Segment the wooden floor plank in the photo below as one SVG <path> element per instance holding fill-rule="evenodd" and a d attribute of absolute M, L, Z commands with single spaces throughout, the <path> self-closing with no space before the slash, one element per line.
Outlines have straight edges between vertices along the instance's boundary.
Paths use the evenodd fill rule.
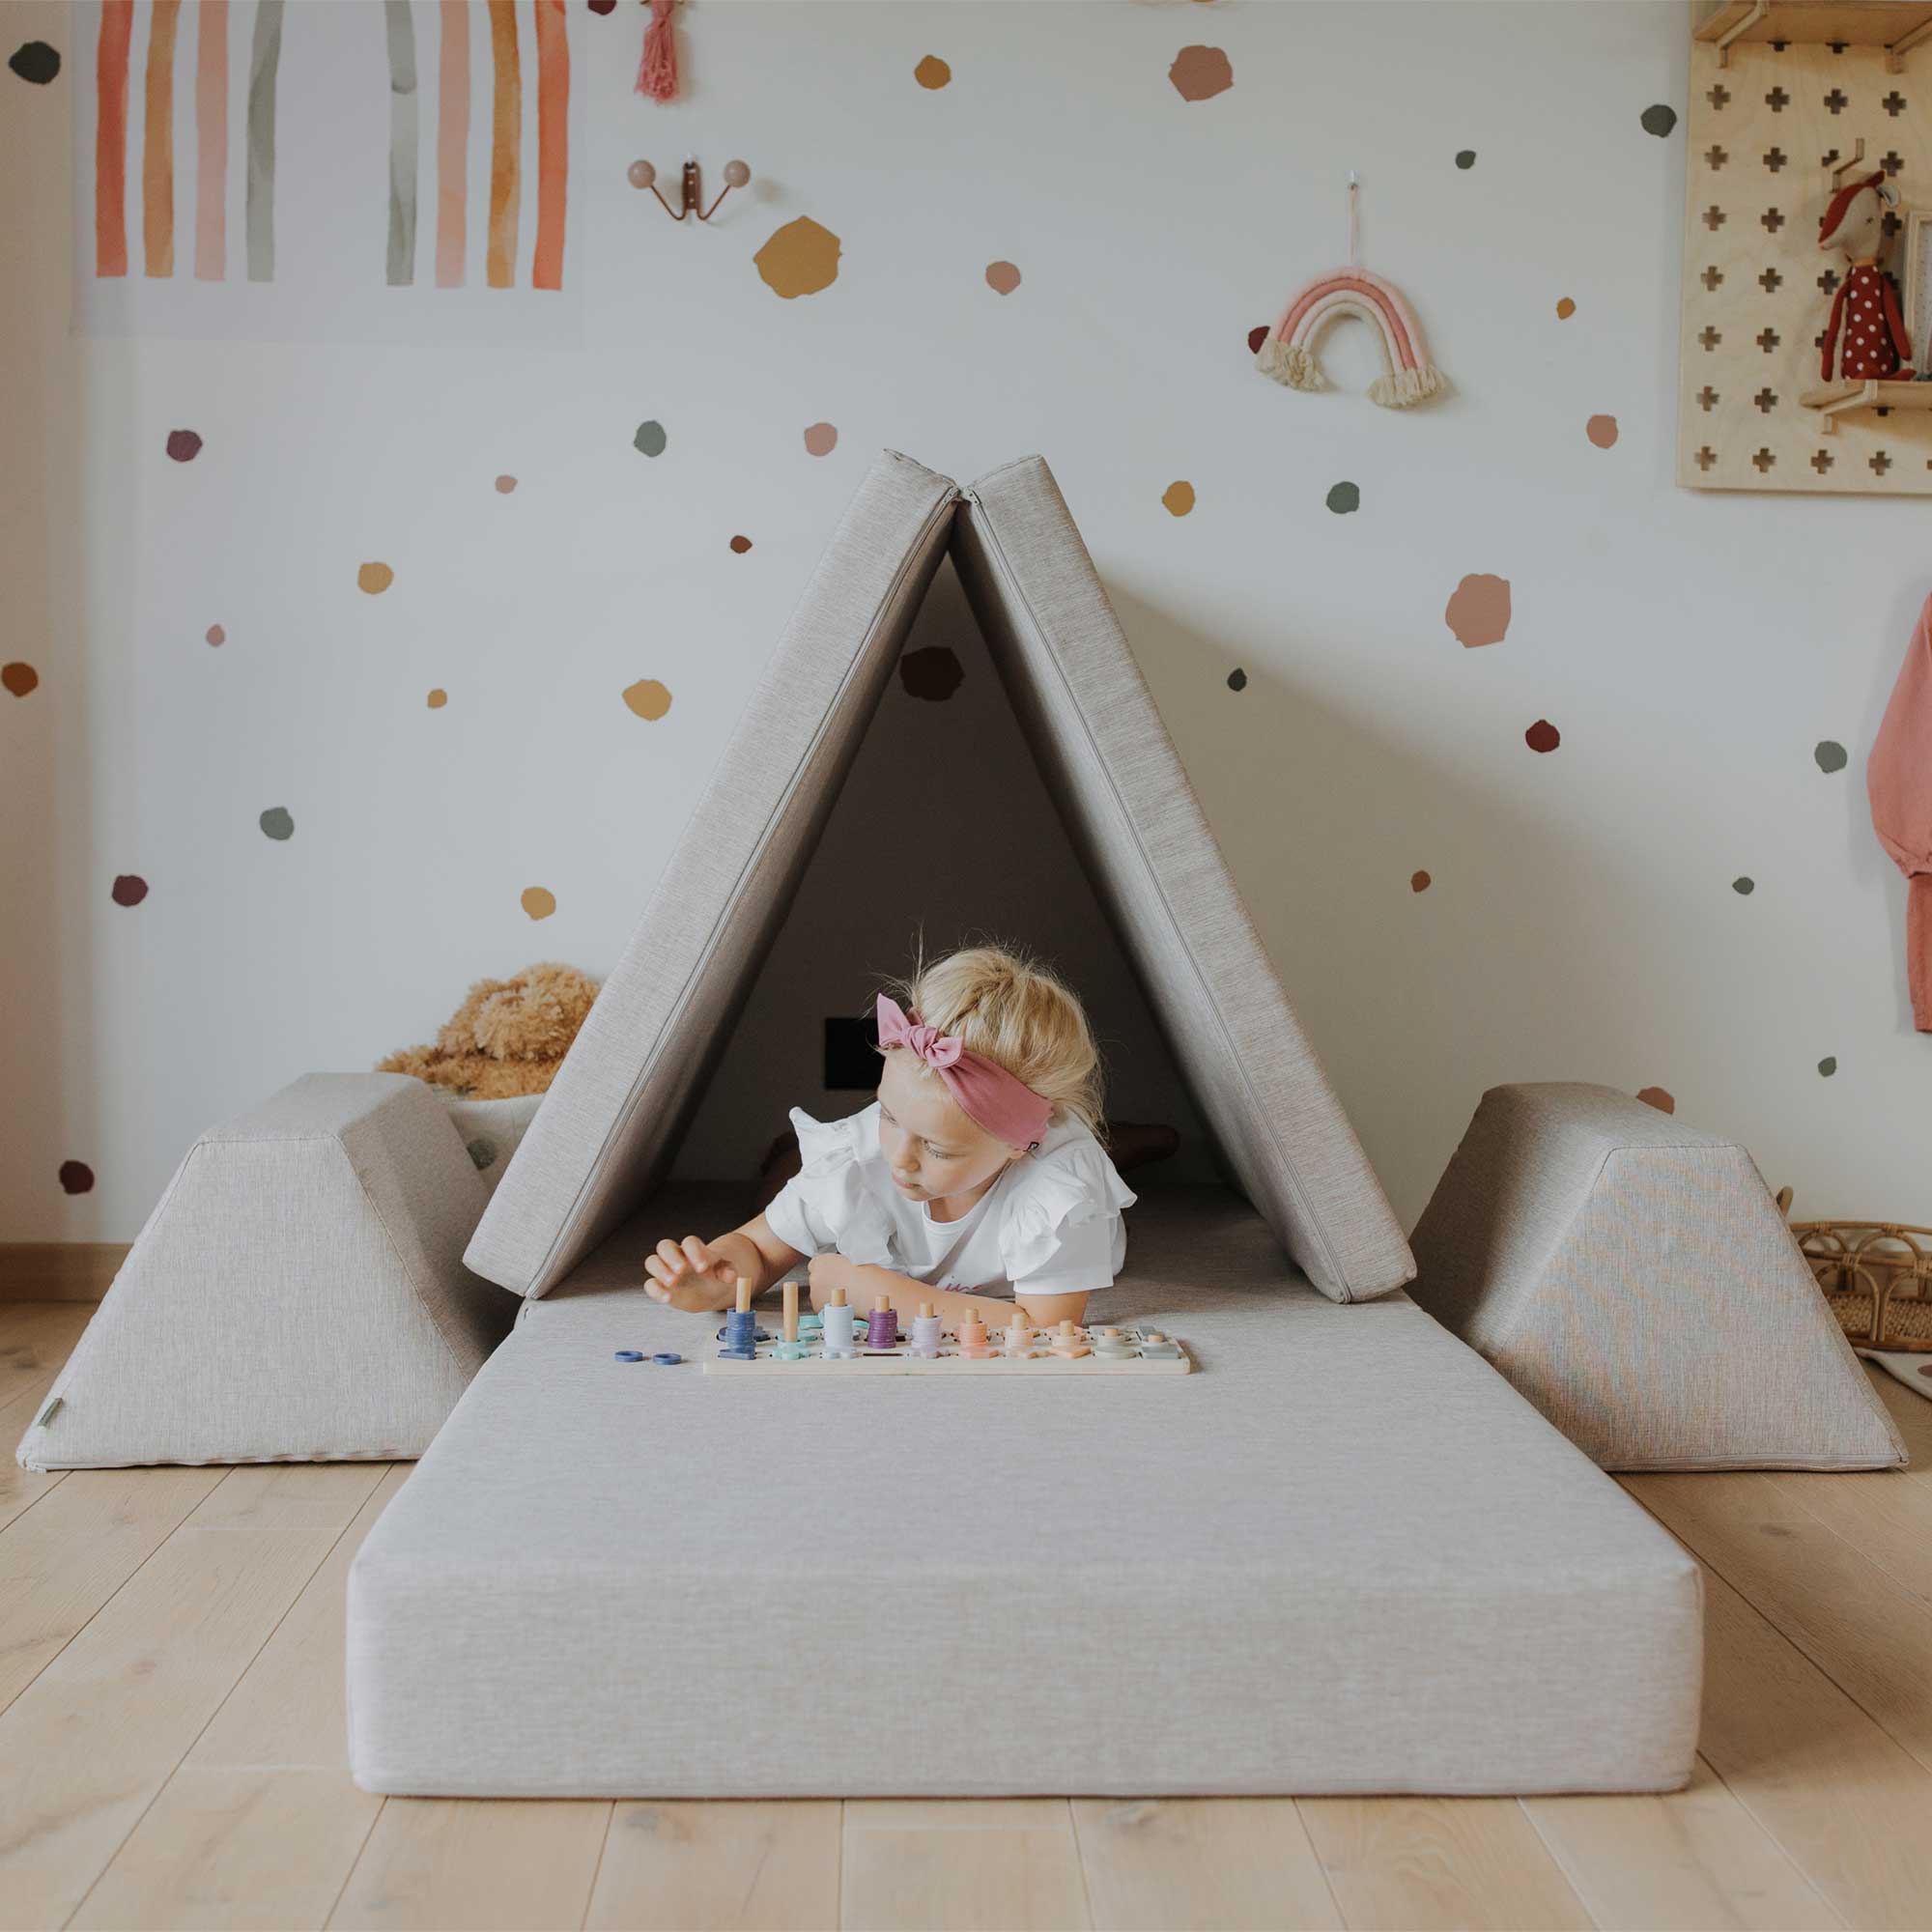
<path fill-rule="evenodd" d="M 5 1710 L 218 1486 L 228 1471 L 217 1468 L 76 1471 L 0 1531 L 0 1713 Z"/>
<path fill-rule="evenodd" d="M 1840 1926 L 1843 1921 L 1701 1757 L 1688 1788 L 1657 1795 L 1536 1797 L 1522 1800 L 1523 1808 L 1599 1926 L 1642 1927 L 1651 1932 L 1812 1932 L 1812 1928 Z"/>
<path fill-rule="evenodd" d="M 1503 1798 L 1455 1799 L 1392 1797 L 1298 1800 L 1299 1809 L 1347 1926 L 1357 1932 L 1397 1926 L 1407 1932 L 1432 1932 L 1432 1928 L 1524 1928 L 1524 1932 L 1589 1932 L 1594 1921 L 1516 1800 Z"/>
<path fill-rule="evenodd" d="M 255 1659 L 185 1760 L 192 1767 L 265 1768 L 280 1766 L 346 1771 L 348 1766 L 344 1672 L 347 1575 L 363 1538 L 410 1474 L 412 1464 L 388 1467 L 260 1656 Z"/>
<path fill-rule="evenodd" d="M 799 1801 L 786 1803 L 626 1803 L 615 1805 L 587 1916 L 585 1932 L 792 1932 L 792 1928 L 838 1925 L 841 1842 L 838 1801 Z"/>
<path fill-rule="evenodd" d="M 1291 1799 L 1215 1799 L 1208 1800 L 1075 1800 L 1071 1810 L 1094 1924 L 1110 1932 L 1168 1932 L 1184 1925 L 1192 1932 L 1275 1932 L 1275 1928 L 1341 1928 L 1343 1921 L 1296 1805 Z"/>
<path fill-rule="evenodd" d="M 1625 1478 L 1625 1487 L 1685 1544 L 1737 1589 L 1927 1769 L 1932 1771 L 1932 1600 L 1909 1589 L 1762 1474 L 1743 1472 L 1696 1477 L 1646 1476 Z M 1830 1477 L 1843 1486 L 1893 1482 L 1890 1471 Z M 1932 1512 L 1924 1533 L 1932 1540 Z"/>
<path fill-rule="evenodd" d="M 183 1525 L 0 1716 L 0 1926 L 57 1926 L 75 1909 L 324 1558 L 338 1533 L 327 1529 L 260 1529 L 247 1532 Z M 72 1486 L 71 1482 L 46 1500 L 49 1508 Z M 187 1472 L 148 1471 L 149 1479 Z"/>
<path fill-rule="evenodd" d="M 63 1481 L 64 1471 L 24 1471 L 14 1460 L 14 1447 L 30 1424 L 92 1312 L 89 1305 L 72 1303 L 0 1304 L 0 1529 Z"/>
<path fill-rule="evenodd" d="M 608 1802 L 431 1800 L 388 1799 L 382 1811 L 328 1924 L 332 1932 L 365 1932 L 365 1928 L 416 1928 L 428 1932 L 576 1932 L 588 1903 L 612 1807 Z"/>
<path fill-rule="evenodd" d="M 384 1802 L 355 1788 L 346 1772 L 288 1768 L 262 1770 L 183 1767 L 177 1769 L 69 1924 L 116 1932 L 137 1926 L 148 1932 L 214 1932 L 217 1927 L 246 1932 L 323 1927 Z"/>
<path fill-rule="evenodd" d="M 1808 1880 L 1850 1926 L 1920 1932 L 1932 1918 L 1932 1776 L 1804 1654 L 1706 1566 L 1706 1655 L 1701 1748 L 1712 1767 Z"/>
<path fill-rule="evenodd" d="M 839 1923 L 845 1932 L 924 1932 L 925 1927 L 964 1932 L 998 1926 L 1005 1932 L 1076 1932 L 1090 1923 L 1068 1804 L 1061 1799 L 847 1802 L 844 1807 Z"/>

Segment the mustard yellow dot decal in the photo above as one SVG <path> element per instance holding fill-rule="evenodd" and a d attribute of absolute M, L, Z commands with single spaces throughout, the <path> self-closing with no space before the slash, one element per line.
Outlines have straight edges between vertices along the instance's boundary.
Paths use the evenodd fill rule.
<path fill-rule="evenodd" d="M 927 55 L 921 59 L 914 69 L 914 76 L 919 85 L 927 90 L 936 91 L 948 85 L 952 77 L 952 71 L 948 63 L 934 55 Z"/>
<path fill-rule="evenodd" d="M 556 900 L 553 893 L 542 887 L 533 886 L 526 889 L 521 895 L 521 907 L 532 921 L 540 921 L 553 915 L 556 909 Z"/>
<path fill-rule="evenodd" d="M 394 570 L 384 561 L 368 561 L 360 565 L 357 574 L 357 584 L 362 591 L 371 595 L 383 594 L 394 582 Z"/>
<path fill-rule="evenodd" d="M 1183 480 L 1177 480 L 1171 484 L 1162 496 L 1161 501 L 1170 514 L 1178 518 L 1187 516 L 1196 505 L 1196 493 L 1191 483 Z"/>
<path fill-rule="evenodd" d="M 448 703 L 448 695 L 443 688 L 433 688 L 427 695 L 427 707 L 433 710 L 443 708 Z"/>
<path fill-rule="evenodd" d="M 802 216 L 777 229 L 753 259 L 761 278 L 776 295 L 787 299 L 821 292 L 837 278 L 841 248 L 840 239 L 809 217 Z"/>
<path fill-rule="evenodd" d="M 642 679 L 626 688 L 622 695 L 625 704 L 638 717 L 650 721 L 662 719 L 671 706 L 671 694 L 663 683 L 654 679 Z"/>

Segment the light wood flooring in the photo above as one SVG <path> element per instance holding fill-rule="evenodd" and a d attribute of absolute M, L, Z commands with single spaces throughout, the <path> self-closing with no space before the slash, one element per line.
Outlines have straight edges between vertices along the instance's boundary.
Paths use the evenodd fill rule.
<path fill-rule="evenodd" d="M 1862 1475 L 1736 1474 L 1632 1479 L 1625 1486 L 1707 1566 L 1709 1631 L 1701 1757 L 1691 1786 L 1669 1797 L 1451 1800 L 1049 1801 L 682 1804 L 385 1801 L 356 1791 L 345 1771 L 342 1668 L 344 1576 L 358 1541 L 409 1474 L 406 1465 L 321 1465 L 24 1474 L 11 1449 L 92 1310 L 85 1303 L 0 1304 L 0 1927 L 186 1927 L 992 1928 L 1532 1927 L 1932 1927 L 1932 1404 L 1875 1377 L 1915 1455 L 1911 1472 Z"/>

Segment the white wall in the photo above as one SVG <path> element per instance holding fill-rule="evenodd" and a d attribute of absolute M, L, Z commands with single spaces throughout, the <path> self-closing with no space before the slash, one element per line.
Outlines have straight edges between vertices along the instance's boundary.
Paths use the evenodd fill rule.
<path fill-rule="evenodd" d="M 661 867 L 799 588 L 870 453 L 890 443 L 962 478 L 1033 448 L 1052 462 L 1264 933 L 1405 1220 L 1413 1219 L 1485 1085 L 1563 1076 L 1670 1090 L 1687 1119 L 1736 1133 L 1806 1208 L 1932 1220 L 1923 1123 L 1928 1043 L 1911 1034 L 1901 970 L 1903 884 L 1882 860 L 1864 815 L 1862 758 L 1931 574 L 1922 502 L 1700 496 L 1671 486 L 1683 143 L 1638 128 L 1650 102 L 1685 103 L 1687 12 L 1678 5 L 699 5 L 684 17 L 690 98 L 667 110 L 632 96 L 639 10 L 568 15 L 583 109 L 570 244 L 588 302 L 582 341 L 555 349 L 69 338 L 68 114 L 90 70 L 57 7 L 8 6 L 9 46 L 39 34 L 69 56 L 49 88 L 0 73 L 0 401 L 11 457 L 0 484 L 4 649 L 42 672 L 31 698 L 0 697 L 0 900 L 9 1104 L 0 1113 L 0 1234 L 6 1238 L 129 1238 L 194 1131 L 309 1067 L 355 1066 L 430 1032 L 471 978 L 549 956 L 607 969 Z M 1359 329 L 1329 338 L 1338 395 L 1293 396 L 1253 372 L 1243 337 L 1342 251 L 1342 179 L 1362 173 L 1364 255 L 1416 302 L 1455 393 L 1430 412 L 1381 412 L 1354 394 L 1375 370 Z M 640 153 L 668 172 L 686 149 L 757 172 L 710 230 L 673 227 L 623 181 Z M 843 238 L 840 278 L 819 296 L 781 302 L 750 265 L 772 229 L 806 213 Z M 1505 644 L 1464 651 L 1441 621 L 1449 591 L 1475 570 L 1511 578 L 1516 615 Z M 1183 103 L 1165 76 L 1177 49 L 1198 40 L 1228 50 L 1236 84 L 1214 101 Z M 618 693 L 649 675 L 675 696 L 662 724 L 633 718 Z M 166 461 L 166 431 L 190 424 L 208 440 L 194 465 Z M 833 457 L 807 457 L 800 432 L 822 418 L 841 432 Z M 556 915 L 533 927 L 518 897 L 532 883 L 555 892 Z M 64 1196 L 56 1172 L 71 1157 L 96 1169 L 92 1193 Z M 1538 757 L 1521 734 L 1539 717 L 1560 725 L 1562 749 Z M 655 462 L 630 448 L 645 416 L 672 437 Z M 355 587 L 366 557 L 397 568 L 383 598 Z M 118 872 L 151 881 L 138 909 L 109 902 Z M 926 52 L 954 71 L 937 94 L 910 77 Z M 1003 299 L 981 278 L 1003 257 L 1026 279 Z M 1177 477 L 1200 493 L 1180 521 L 1159 499 Z M 1340 478 L 1361 486 L 1358 514 L 1322 507 Z M 1810 756 L 1828 737 L 1854 754 L 1832 778 Z M 285 844 L 256 829 L 272 804 L 297 819 Z M 1582 433 L 1599 412 L 1622 427 L 1607 452 Z"/>

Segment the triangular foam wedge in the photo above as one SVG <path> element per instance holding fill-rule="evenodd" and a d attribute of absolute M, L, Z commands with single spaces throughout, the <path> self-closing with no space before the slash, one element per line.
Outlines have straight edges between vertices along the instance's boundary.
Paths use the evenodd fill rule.
<path fill-rule="evenodd" d="M 723 1045 L 781 923 L 948 546 L 1029 746 L 1190 1093 L 1230 1171 L 1308 1279 L 1337 1301 L 1373 1297 L 1407 1281 L 1414 1269 L 1399 1226 L 1259 939 L 1050 470 L 1037 456 L 1001 468 L 963 492 L 949 479 L 889 451 L 868 471 L 813 574 L 645 911 L 478 1227 L 465 1259 L 474 1270 L 527 1297 L 546 1293 L 663 1180 Z"/>

